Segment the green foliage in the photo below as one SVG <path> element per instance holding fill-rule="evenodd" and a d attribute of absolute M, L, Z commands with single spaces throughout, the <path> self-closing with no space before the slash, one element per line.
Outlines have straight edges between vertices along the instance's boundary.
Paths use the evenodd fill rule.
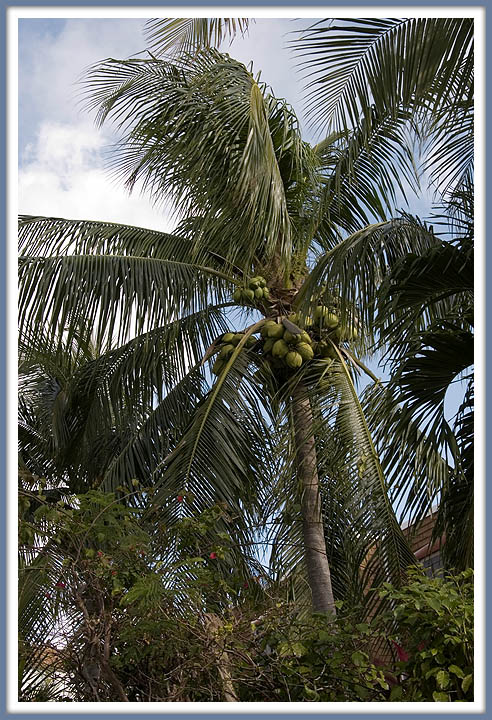
<path fill-rule="evenodd" d="M 392 691 L 391 699 L 405 701 L 473 701 L 473 570 L 468 570 L 456 575 L 446 574 L 445 578 L 428 578 L 417 569 L 409 571 L 410 581 L 404 588 L 396 589 L 388 585 L 378 594 L 394 602 L 393 618 L 398 622 L 399 634 L 397 640 L 410 658 L 398 664 L 405 678 L 399 687 Z"/>
<path fill-rule="evenodd" d="M 253 647 L 248 652 L 256 648 L 256 654 L 251 655 L 255 660 L 257 682 L 250 689 L 244 679 L 240 684 L 241 699 L 245 701 L 269 697 L 276 701 L 309 702 L 365 702 L 386 701 L 389 691 L 389 685 L 384 674 L 370 659 L 371 643 L 377 637 L 368 624 L 357 623 L 355 617 L 339 616 L 335 623 L 318 614 L 299 615 L 294 607 L 278 604 L 253 623 L 254 635 Z"/>

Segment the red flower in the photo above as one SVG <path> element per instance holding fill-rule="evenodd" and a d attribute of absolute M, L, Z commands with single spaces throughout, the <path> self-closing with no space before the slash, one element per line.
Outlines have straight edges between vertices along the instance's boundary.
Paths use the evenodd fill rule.
<path fill-rule="evenodd" d="M 111 573 L 112 575 L 116 575 L 117 573 L 117 571 L 116 570 L 112 570 Z"/>
<path fill-rule="evenodd" d="M 403 662 L 407 662 L 409 660 L 409 656 L 407 652 L 404 649 L 404 648 L 394 641 L 392 641 L 394 646 L 395 646 L 396 650 L 399 660 Z"/>
<path fill-rule="evenodd" d="M 245 581 L 243 584 L 244 589 L 245 588 L 248 588 L 249 587 L 248 582 Z"/>
<path fill-rule="evenodd" d="M 98 557 L 102 557 L 103 556 L 103 552 L 102 551 L 98 551 L 97 554 Z"/>
<path fill-rule="evenodd" d="M 65 583 L 61 582 L 57 582 L 55 585 L 56 588 L 65 588 Z"/>
<path fill-rule="evenodd" d="M 51 594 L 52 593 L 45 593 L 45 597 L 49 599 L 52 597 Z"/>
<path fill-rule="evenodd" d="M 423 641 L 419 643 L 417 647 L 418 651 L 422 651 L 425 647 L 425 641 L 424 643 Z"/>
<path fill-rule="evenodd" d="M 212 560 L 217 558 L 217 554 L 215 552 L 211 552 L 209 556 L 210 560 L 211 558 Z"/>
<path fill-rule="evenodd" d="M 177 497 L 177 501 L 179 502 L 183 502 L 184 498 L 182 495 L 178 495 Z"/>

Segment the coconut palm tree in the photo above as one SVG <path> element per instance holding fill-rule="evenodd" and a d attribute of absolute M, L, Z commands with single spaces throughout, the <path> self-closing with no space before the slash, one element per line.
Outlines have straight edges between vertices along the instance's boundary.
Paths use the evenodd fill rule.
<path fill-rule="evenodd" d="M 240 63 L 212 49 L 176 59 L 108 60 L 91 69 L 86 84 L 90 107 L 96 110 L 98 123 L 114 120 L 122 136 L 112 156 L 112 169 L 131 189 L 139 183 L 155 203 L 174 203 L 177 230 L 170 234 L 112 223 L 32 217 L 20 218 L 20 321 L 23 331 L 39 337 L 39 327 L 55 347 L 91 335 L 99 353 L 84 382 L 95 388 L 103 424 L 125 426 L 125 440 L 97 478 L 98 485 L 111 491 L 134 477 L 154 486 L 153 506 L 166 523 L 185 510 L 176 507 L 175 496 L 190 493 L 198 510 L 215 501 L 225 501 L 235 517 L 274 524 L 274 561 L 282 579 L 303 557 L 314 610 L 334 614 L 336 597 L 345 591 L 354 602 L 363 598 L 368 580 L 399 579 L 412 559 L 389 501 L 385 481 L 357 393 L 357 376 L 374 342 L 376 289 L 397 261 L 409 252 L 420 254 L 439 243 L 431 231 L 405 219 L 386 221 L 384 210 L 395 195 L 394 186 L 404 169 L 410 178 L 404 142 L 398 131 L 385 133 L 377 117 L 349 132 L 334 132 L 314 147 L 302 140 L 294 111 Z M 285 361 L 266 344 L 270 338 L 286 344 Z M 87 437 L 107 437 L 86 419 Z M 295 350 L 300 338 L 308 348 L 303 355 Z M 396 150 L 397 166 L 389 162 L 389 149 Z M 208 360 L 219 377 L 212 384 Z M 361 563 L 367 570 L 360 580 Z"/>

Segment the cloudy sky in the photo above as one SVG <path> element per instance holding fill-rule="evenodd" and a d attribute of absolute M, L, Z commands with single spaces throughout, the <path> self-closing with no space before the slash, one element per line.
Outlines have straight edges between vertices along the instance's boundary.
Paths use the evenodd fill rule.
<path fill-rule="evenodd" d="M 87 66 L 107 57 L 124 58 L 136 55 L 146 49 L 143 31 L 145 19 L 20 19 L 19 24 L 19 209 L 21 213 L 117 221 L 165 230 L 172 229 L 162 212 L 151 207 L 147 199 L 136 192 L 130 197 L 122 187 L 110 179 L 105 168 L 105 150 L 113 139 L 110 128 L 96 129 L 92 117 L 80 105 L 78 80 Z M 237 38 L 232 45 L 227 42 L 222 48 L 244 63 L 254 62 L 254 69 L 262 71 L 262 79 L 272 86 L 276 95 L 287 98 L 301 115 L 302 107 L 302 87 L 293 56 L 287 47 L 291 32 L 308 23 L 285 19 L 257 20 L 245 39 Z"/>
<path fill-rule="evenodd" d="M 97 131 L 90 115 L 80 106 L 78 81 L 88 65 L 108 57 L 125 58 L 137 55 L 145 50 L 143 30 L 145 19 L 19 19 L 19 209 L 21 213 L 116 221 L 164 230 L 172 229 L 171 221 L 159 210 L 152 208 L 147 199 L 134 192 L 130 198 L 121 185 L 110 179 L 105 167 L 105 151 L 114 139 L 110 127 Z M 302 79 L 288 44 L 295 31 L 308 26 L 310 20 L 258 19 L 245 38 L 236 38 L 231 46 L 228 42 L 222 48 L 246 64 L 253 60 L 255 71 L 261 70 L 263 80 L 273 87 L 274 93 L 292 103 L 300 117 L 306 140 L 314 139 L 313 133 L 302 120 Z M 427 204 L 413 201 L 413 212 L 421 212 Z"/>

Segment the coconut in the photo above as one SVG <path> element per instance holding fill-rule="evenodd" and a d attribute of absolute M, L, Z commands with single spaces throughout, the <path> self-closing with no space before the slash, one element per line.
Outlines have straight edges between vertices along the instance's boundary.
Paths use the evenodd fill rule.
<path fill-rule="evenodd" d="M 285 356 L 285 361 L 288 366 L 294 369 L 299 367 L 302 365 L 303 359 L 301 355 L 296 351 L 289 351 Z"/>
<path fill-rule="evenodd" d="M 339 324 L 339 319 L 337 315 L 335 314 L 330 312 L 325 316 L 323 318 L 323 324 L 328 328 L 336 328 Z"/>
<path fill-rule="evenodd" d="M 288 331 L 285 331 L 283 337 L 285 341 L 285 342 L 289 343 L 296 344 L 301 340 L 301 334 L 295 334 Z"/>
<path fill-rule="evenodd" d="M 305 343 L 312 345 L 313 342 L 310 336 L 306 331 L 302 331 L 301 335 L 299 336 L 300 338 L 300 342 Z"/>
<path fill-rule="evenodd" d="M 243 292 L 242 291 L 240 288 L 238 288 L 234 291 L 233 296 L 233 298 L 234 302 L 239 303 L 242 301 Z"/>
<path fill-rule="evenodd" d="M 227 358 L 231 355 L 235 348 L 236 347 L 232 344 L 227 344 L 222 347 L 222 348 L 218 356 L 219 358 L 223 359 Z"/>
<path fill-rule="evenodd" d="M 316 349 L 316 354 L 320 355 L 323 358 L 333 358 L 335 359 L 339 357 L 335 349 L 331 343 L 322 340 L 317 344 Z"/>
<path fill-rule="evenodd" d="M 253 290 L 251 289 L 247 289 L 243 290 L 243 297 L 244 297 L 246 301 L 253 302 L 255 298 L 255 294 Z"/>
<path fill-rule="evenodd" d="M 212 368 L 212 373 L 218 376 L 225 366 L 225 362 L 221 359 L 220 358 L 215 361 L 215 362 Z"/>
<path fill-rule="evenodd" d="M 226 344 L 231 342 L 233 339 L 235 334 L 233 333 L 226 333 L 221 337 L 222 342 L 226 343 Z"/>
<path fill-rule="evenodd" d="M 267 320 L 263 326 L 261 328 L 260 333 L 263 337 L 267 337 L 269 328 L 278 326 L 276 322 L 272 320 Z"/>
<path fill-rule="evenodd" d="M 287 344 L 283 339 L 278 339 L 274 344 L 272 348 L 272 355 L 275 357 L 283 357 L 289 352 L 289 348 Z"/>
<path fill-rule="evenodd" d="M 261 287 L 257 287 L 254 291 L 254 295 L 256 299 L 260 299 L 263 298 L 264 292 L 262 288 Z"/>
<path fill-rule="evenodd" d="M 264 343 L 263 345 L 263 349 L 265 353 L 267 353 L 271 350 L 273 346 L 276 341 L 274 338 L 267 338 Z"/>
<path fill-rule="evenodd" d="M 314 357 L 314 353 L 312 348 L 310 344 L 304 343 L 299 343 L 296 347 L 296 351 L 300 354 L 303 360 L 310 360 Z"/>
<path fill-rule="evenodd" d="M 330 314 L 330 311 L 328 307 L 322 305 L 318 305 L 315 310 L 314 313 L 314 320 L 317 324 L 318 323 L 328 315 Z"/>
<path fill-rule="evenodd" d="M 275 323 L 274 325 L 270 326 L 269 327 L 267 333 L 268 337 L 272 337 L 278 339 L 283 337 L 284 333 L 284 328 L 282 325 Z"/>

